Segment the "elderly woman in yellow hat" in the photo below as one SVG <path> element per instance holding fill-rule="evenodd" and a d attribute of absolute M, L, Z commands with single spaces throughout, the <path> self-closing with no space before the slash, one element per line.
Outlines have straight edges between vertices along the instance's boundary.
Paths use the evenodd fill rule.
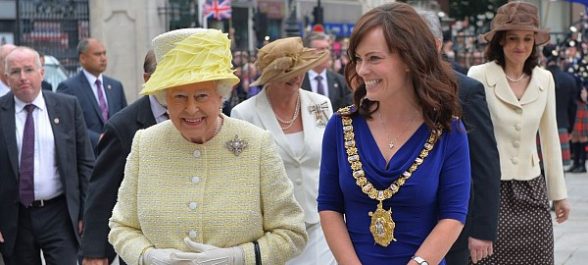
<path fill-rule="evenodd" d="M 231 68 L 230 42 L 225 33 L 212 29 L 181 29 L 159 35 L 153 41 L 158 67 L 144 87 L 142 94 L 155 94 L 167 108 L 170 120 L 136 133 L 125 169 L 125 174 L 111 219 L 109 239 L 118 254 L 129 264 L 215 264 L 240 265 L 283 264 L 301 251 L 307 241 L 302 210 L 293 195 L 293 187 L 287 176 L 272 136 L 267 132 L 248 123 L 225 116 L 220 112 L 223 101 L 238 81 Z"/>
<path fill-rule="evenodd" d="M 478 256 L 495 253 L 476 264 L 554 264 L 554 257 L 552 221 L 549 211 L 548 200 L 553 200 L 555 208 L 555 219 L 559 224 L 566 221 L 570 211 L 562 165 L 561 151 L 556 120 L 554 80 L 550 72 L 538 66 L 537 46 L 547 43 L 551 37 L 547 31 L 540 29 L 537 8 L 530 3 L 513 1 L 500 7 L 492 22 L 490 31 L 482 36 L 489 43 L 485 53 L 488 63 L 470 68 L 468 75 L 483 83 L 494 129 L 501 165 L 501 191 L 497 242 Z M 545 176 L 541 175 L 541 171 L 535 139 L 538 132 L 540 136 Z M 472 257 L 473 263 L 478 261 Z"/>
<path fill-rule="evenodd" d="M 294 184 L 294 195 L 304 210 L 306 229 L 309 236 L 309 241 L 302 254 L 287 263 L 291 265 L 319 264 L 323 265 L 337 264 L 327 244 L 319 222 L 317 207 L 318 183 L 319 177 L 322 139 L 326 124 L 333 111 L 328 97 L 301 89 L 301 85 L 306 72 L 310 69 L 328 60 L 329 54 L 325 51 L 304 48 L 300 37 L 292 37 L 277 40 L 262 47 L 258 52 L 257 67 L 261 72 L 260 77 L 252 85 L 263 85 L 263 90 L 255 96 L 243 102 L 232 109 L 231 117 L 245 120 L 259 127 L 269 131 L 274 137 L 279 149 L 280 156 L 284 162 L 288 176 Z"/>

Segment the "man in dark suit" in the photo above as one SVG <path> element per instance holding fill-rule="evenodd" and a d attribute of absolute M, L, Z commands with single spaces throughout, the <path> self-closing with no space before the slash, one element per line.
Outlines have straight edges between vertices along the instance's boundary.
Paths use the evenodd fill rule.
<path fill-rule="evenodd" d="M 470 151 L 472 186 L 468 214 L 465 225 L 460 235 L 448 253 L 445 257 L 447 265 L 467 265 L 470 259 L 475 263 L 493 253 L 493 242 L 496 241 L 500 190 L 500 175 L 501 177 L 499 158 L 493 126 L 485 97 L 485 89 L 481 83 L 462 74 L 454 71 L 458 84 L 458 90 L 463 113 L 462 118 L 468 134 L 468 141 Z M 437 42 L 437 51 L 441 51 L 443 40 L 443 36 L 439 19 L 435 12 L 422 10 L 417 10 L 429 27 Z"/>
<path fill-rule="evenodd" d="M 0 250 L 7 265 L 27 264 L 41 265 L 40 251 L 42 250 L 46 264 L 76 264 L 81 232 L 83 228 L 82 217 L 88 180 L 93 166 L 94 159 L 84 123 L 82 111 L 75 97 L 41 91 L 41 83 L 44 73 L 37 52 L 29 48 L 19 47 L 11 52 L 7 58 L 7 79 L 12 91 L 0 98 L 0 172 Z"/>
<path fill-rule="evenodd" d="M 344 77 L 328 69 L 331 62 L 328 59 L 325 63 L 317 65 L 317 66 L 306 73 L 301 87 L 306 90 L 325 95 L 330 99 L 334 111 L 335 111 L 342 107 L 352 104 L 351 91 L 349 90 Z M 330 43 L 329 36 L 323 33 L 314 32 L 308 35 L 304 40 L 305 47 L 314 48 L 320 50 L 325 50 L 330 51 Z"/>
<path fill-rule="evenodd" d="M 166 109 L 152 96 L 143 96 L 135 102 L 116 114 L 106 123 L 103 136 L 97 147 L 98 155 L 95 167 L 90 180 L 85 211 L 85 231 L 82 237 L 82 243 L 83 265 L 109 265 L 116 255 L 107 238 L 109 231 L 108 222 L 117 199 L 118 189 L 122 181 L 127 157 L 130 152 L 133 136 L 137 130 L 147 128 L 157 123 L 167 120 Z M 153 51 L 149 51 L 145 57 L 144 68 L 144 77 L 145 83 L 156 68 L 156 61 Z M 121 259 L 119 264 L 125 264 Z"/>
<path fill-rule="evenodd" d="M 53 91 L 53 89 L 52 85 L 48 82 L 44 80 L 42 80 L 42 89 L 45 90 L 49 91 Z M 42 66 L 44 67 L 45 65 L 45 61 L 44 54 L 40 52 L 39 53 L 39 57 L 41 61 Z"/>
<path fill-rule="evenodd" d="M 580 90 L 581 83 L 579 84 L 573 75 L 562 70 L 560 66 L 560 58 L 557 46 L 552 44 L 546 44 L 542 50 L 546 69 L 552 73 L 555 85 L 556 115 L 559 133 L 562 140 L 562 158 L 565 166 L 569 163 L 570 154 L 569 135 L 573 129 L 576 117 L 577 105 L 576 100 Z M 585 172 L 585 168 L 580 160 L 580 156 L 575 156 L 573 166 L 567 170 L 567 172 L 576 173 L 581 173 Z M 581 147 L 579 142 L 572 145 L 576 154 L 581 152 Z"/>
<path fill-rule="evenodd" d="M 84 113 L 84 117 L 92 145 L 95 148 L 103 132 L 104 124 L 116 113 L 128 105 L 127 103 L 122 84 L 118 81 L 101 74 L 105 71 L 107 64 L 106 51 L 102 43 L 95 39 L 83 39 L 78 45 L 78 51 L 80 64 L 83 68 L 78 74 L 64 81 L 58 85 L 57 91 L 76 96 L 79 101 Z"/>

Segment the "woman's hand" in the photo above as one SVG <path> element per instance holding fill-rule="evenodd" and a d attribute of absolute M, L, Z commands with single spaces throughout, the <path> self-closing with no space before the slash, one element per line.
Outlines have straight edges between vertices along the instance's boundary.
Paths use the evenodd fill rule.
<path fill-rule="evenodd" d="M 147 265 L 173 265 L 178 264 L 176 260 L 172 259 L 172 255 L 183 254 L 181 253 L 190 254 L 176 249 L 161 249 L 153 248 L 148 250 L 144 253 L 142 258 L 143 262 L 142 264 Z"/>
<path fill-rule="evenodd" d="M 472 262 L 475 264 L 481 260 L 493 254 L 493 245 L 492 241 L 486 240 L 477 239 L 472 237 L 468 237 L 468 245 Z"/>
<path fill-rule="evenodd" d="M 185 238 L 184 241 L 187 246 L 196 253 L 189 253 L 185 252 L 179 253 L 175 253 L 171 255 L 172 260 L 176 262 L 189 261 L 196 265 L 244 265 L 245 261 L 242 247 L 220 248 L 214 246 L 195 242 L 188 238 Z"/>
<path fill-rule="evenodd" d="M 555 201 L 554 202 L 555 215 L 557 223 L 562 223 L 566 221 L 568 219 L 570 211 L 571 210 L 570 205 L 566 198 L 561 200 Z"/>

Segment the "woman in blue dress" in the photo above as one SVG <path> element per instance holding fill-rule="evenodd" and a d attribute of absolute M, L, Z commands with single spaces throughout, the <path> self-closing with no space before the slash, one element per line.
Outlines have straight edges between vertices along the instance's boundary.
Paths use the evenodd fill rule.
<path fill-rule="evenodd" d="M 470 184 L 470 166 L 466 132 L 461 121 L 456 82 L 449 65 L 444 62 L 436 51 L 434 38 L 421 18 L 408 4 L 392 3 L 374 8 L 359 19 L 351 36 L 348 53 L 351 60 L 346 69 L 346 80 L 354 88 L 354 105 L 343 109 L 330 119 L 324 134 L 318 200 L 321 223 L 328 243 L 339 264 L 394 265 L 414 265 L 445 264 L 443 258 L 460 233 L 467 214 Z"/>

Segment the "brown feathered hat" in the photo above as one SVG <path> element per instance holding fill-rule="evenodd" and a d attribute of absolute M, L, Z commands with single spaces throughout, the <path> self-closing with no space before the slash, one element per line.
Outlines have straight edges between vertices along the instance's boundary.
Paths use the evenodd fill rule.
<path fill-rule="evenodd" d="M 491 23 L 491 30 L 483 35 L 482 36 L 485 41 L 490 42 L 497 31 L 522 30 L 529 30 L 535 32 L 535 44 L 540 45 L 548 42 L 550 38 L 549 31 L 539 28 L 538 10 L 536 6 L 527 2 L 513 1 L 502 6 L 498 9 L 496 14 Z"/>
<path fill-rule="evenodd" d="M 266 84 L 273 81 L 285 81 L 304 73 L 328 59 L 329 55 L 328 51 L 306 48 L 304 47 L 301 37 L 290 37 L 276 40 L 262 47 L 258 52 L 256 65 L 261 74 L 257 80 L 250 85 L 257 86 Z"/>

